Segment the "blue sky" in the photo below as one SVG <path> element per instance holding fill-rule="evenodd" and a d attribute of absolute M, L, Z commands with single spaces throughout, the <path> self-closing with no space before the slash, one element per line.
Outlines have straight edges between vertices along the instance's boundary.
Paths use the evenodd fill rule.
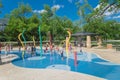
<path fill-rule="evenodd" d="M 57 12 L 55 13 L 59 16 L 66 16 L 72 20 L 75 21 L 73 20 L 78 20 L 79 18 L 79 16 L 77 14 L 77 9 L 75 3 L 75 1 L 80 1 L 82 4 L 83 0 L 2 0 L 3 8 L 1 9 L 2 13 L 0 14 L 0 18 L 3 18 L 5 14 L 9 14 L 12 10 L 18 7 L 18 3 L 23 2 L 26 4 L 27 3 L 31 6 L 33 11 L 36 12 L 41 12 L 43 10 L 44 4 L 47 4 L 51 6 L 49 7 L 53 7 L 53 6 L 58 8 Z M 120 10 L 119 13 L 115 14 L 114 14 L 107 12 L 104 14 L 108 17 L 105 18 L 110 19 L 114 19 L 119 20 L 120 16 L 119 16 L 120 14 Z M 88 0 L 88 1 L 93 8 L 97 7 L 98 5 L 99 0 Z"/>
<path fill-rule="evenodd" d="M 76 20 L 80 18 L 79 17 L 77 14 L 77 9 L 75 4 L 76 3 L 74 2 L 78 0 L 6 0 L 2 0 L 3 8 L 1 9 L 2 13 L 0 14 L 0 18 L 4 17 L 5 14 L 9 14 L 13 9 L 18 7 L 18 3 L 23 1 L 24 3 L 28 3 L 32 8 L 34 12 L 35 10 L 38 11 L 43 10 L 44 3 L 45 4 L 47 4 L 51 6 L 51 7 L 55 5 L 59 5 L 59 7 L 60 5 L 59 10 L 57 10 L 56 14 L 60 16 L 66 16 L 72 20 Z M 100 0 L 93 0 L 95 1 L 91 0 L 88 0 L 90 4 L 94 7 L 95 7 L 98 5 L 98 1 Z M 83 0 L 79 0 L 81 3 L 82 1 Z"/>

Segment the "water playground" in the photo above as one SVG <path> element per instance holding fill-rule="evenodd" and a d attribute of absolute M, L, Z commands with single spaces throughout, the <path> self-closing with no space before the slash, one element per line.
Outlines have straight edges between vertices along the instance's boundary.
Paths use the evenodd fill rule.
<path fill-rule="evenodd" d="M 95 53 L 91 53 L 86 51 L 81 51 L 80 48 L 75 46 L 70 49 L 70 43 L 71 33 L 68 29 L 68 32 L 67 30 L 68 36 L 65 41 L 64 39 L 65 45 L 64 47 L 60 46 L 52 45 L 51 35 L 50 38 L 50 42 L 48 46 L 48 43 L 46 47 L 43 47 L 42 44 L 41 35 L 40 33 L 40 29 L 39 27 L 39 32 L 40 44 L 39 42 L 40 47 L 36 47 L 34 36 L 33 37 L 33 45 L 26 48 L 26 41 L 24 35 L 24 31 L 18 35 L 18 39 L 19 39 L 22 46 L 22 49 L 16 50 L 12 50 L 8 53 L 17 55 L 17 58 L 13 60 L 12 59 L 12 64 L 18 67 L 20 67 L 32 69 L 53 69 L 61 70 L 70 71 L 87 74 L 90 75 L 102 78 L 110 80 L 116 80 L 120 79 L 119 74 L 120 74 L 119 69 L 120 71 L 120 64 L 116 64 L 108 61 L 101 58 L 97 55 Z M 6 51 L 3 50 L 1 53 L 4 54 L 6 54 Z M 21 38 L 23 38 L 24 41 L 23 42 Z"/>

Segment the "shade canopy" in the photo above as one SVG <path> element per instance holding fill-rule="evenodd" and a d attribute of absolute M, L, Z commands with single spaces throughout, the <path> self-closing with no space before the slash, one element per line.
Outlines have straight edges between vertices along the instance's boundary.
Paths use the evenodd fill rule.
<path fill-rule="evenodd" d="M 75 37 L 82 36 L 95 36 L 100 34 L 88 32 L 78 32 L 71 35 Z"/>

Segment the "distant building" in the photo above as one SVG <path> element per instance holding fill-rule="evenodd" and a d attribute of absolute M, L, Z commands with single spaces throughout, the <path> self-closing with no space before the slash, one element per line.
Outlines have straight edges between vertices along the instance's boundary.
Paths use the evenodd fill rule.
<path fill-rule="evenodd" d="M 4 18 L 0 19 L 0 31 L 4 31 L 4 30 L 8 23 L 9 19 L 7 18 Z"/>

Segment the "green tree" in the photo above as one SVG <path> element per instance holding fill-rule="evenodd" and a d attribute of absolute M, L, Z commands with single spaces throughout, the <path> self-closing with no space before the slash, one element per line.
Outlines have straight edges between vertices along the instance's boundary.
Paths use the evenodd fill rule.
<path fill-rule="evenodd" d="M 8 36 L 12 37 L 7 39 L 8 40 L 17 40 L 17 38 L 18 34 L 22 32 L 24 30 L 26 30 L 24 36 L 25 34 L 26 39 L 28 40 L 32 40 L 32 36 L 34 35 L 35 36 L 35 40 L 39 40 L 38 35 L 39 37 L 38 32 L 38 26 L 41 26 L 41 32 L 43 40 L 47 40 L 49 39 L 48 34 L 49 30 L 51 32 L 53 37 L 54 37 L 54 40 L 61 39 L 65 39 L 66 33 L 67 35 L 66 29 L 69 28 L 73 31 L 76 31 L 77 26 L 74 26 L 72 21 L 70 20 L 66 17 L 60 17 L 55 14 L 56 11 L 52 10 L 49 5 L 45 5 L 44 8 L 44 9 L 43 13 L 39 13 L 41 14 L 39 15 L 32 13 L 31 12 L 31 7 L 27 6 L 23 4 L 20 6 L 19 4 L 19 7 L 13 10 L 10 15 L 9 25 L 6 27 L 5 32 L 6 37 L 10 37 Z M 28 14 L 30 13 L 31 15 Z"/>
<path fill-rule="evenodd" d="M 115 21 L 109 20 L 105 20 L 106 15 L 104 15 L 104 13 L 109 11 L 110 12 L 115 12 L 119 10 L 120 9 L 119 4 L 120 6 L 120 1 L 118 0 L 100 0 L 99 5 L 99 7 L 94 9 L 92 9 L 90 5 L 87 1 L 88 0 L 85 0 L 85 3 L 87 3 L 82 5 L 78 4 L 77 3 L 78 7 L 79 5 L 78 12 L 80 12 L 80 15 L 85 22 L 80 23 L 82 24 L 82 29 L 83 27 L 84 31 L 88 32 L 92 32 L 96 33 L 101 34 L 103 38 L 114 39 L 118 39 L 117 35 L 118 37 L 119 35 L 119 26 L 118 28 L 119 23 Z M 88 8 L 88 6 L 91 11 L 92 12 L 90 12 L 86 14 L 85 15 L 86 11 L 85 12 L 86 8 Z M 113 30 L 115 31 L 112 31 Z"/>
<path fill-rule="evenodd" d="M 60 17 L 55 14 L 56 11 L 50 8 L 50 6 L 46 5 L 44 7 L 45 12 L 44 10 L 44 13 L 41 13 L 41 28 L 42 26 L 41 31 L 44 36 L 43 37 L 46 35 L 46 37 L 49 31 L 53 34 L 52 35 L 54 40 L 65 39 L 66 34 L 67 34 L 66 30 L 68 29 L 66 28 L 69 28 L 74 31 L 76 30 L 72 28 L 74 28 L 73 22 L 66 17 Z"/>
<path fill-rule="evenodd" d="M 27 16 L 30 15 L 28 14 L 32 12 L 32 10 L 30 6 L 28 4 L 26 5 L 22 3 L 23 4 L 19 4 L 18 6 L 19 7 L 15 9 L 11 12 L 9 21 L 8 25 L 5 30 L 6 36 L 6 37 L 11 36 L 13 37 L 9 40 L 17 40 L 17 37 L 19 33 L 20 33 L 25 29 L 27 29 L 28 20 Z"/>
<path fill-rule="evenodd" d="M 26 36 L 27 40 L 32 40 L 33 35 L 37 41 L 38 39 L 39 41 L 38 34 L 38 27 L 40 23 L 38 16 L 35 14 L 34 14 L 28 19 L 27 23 Z"/>

